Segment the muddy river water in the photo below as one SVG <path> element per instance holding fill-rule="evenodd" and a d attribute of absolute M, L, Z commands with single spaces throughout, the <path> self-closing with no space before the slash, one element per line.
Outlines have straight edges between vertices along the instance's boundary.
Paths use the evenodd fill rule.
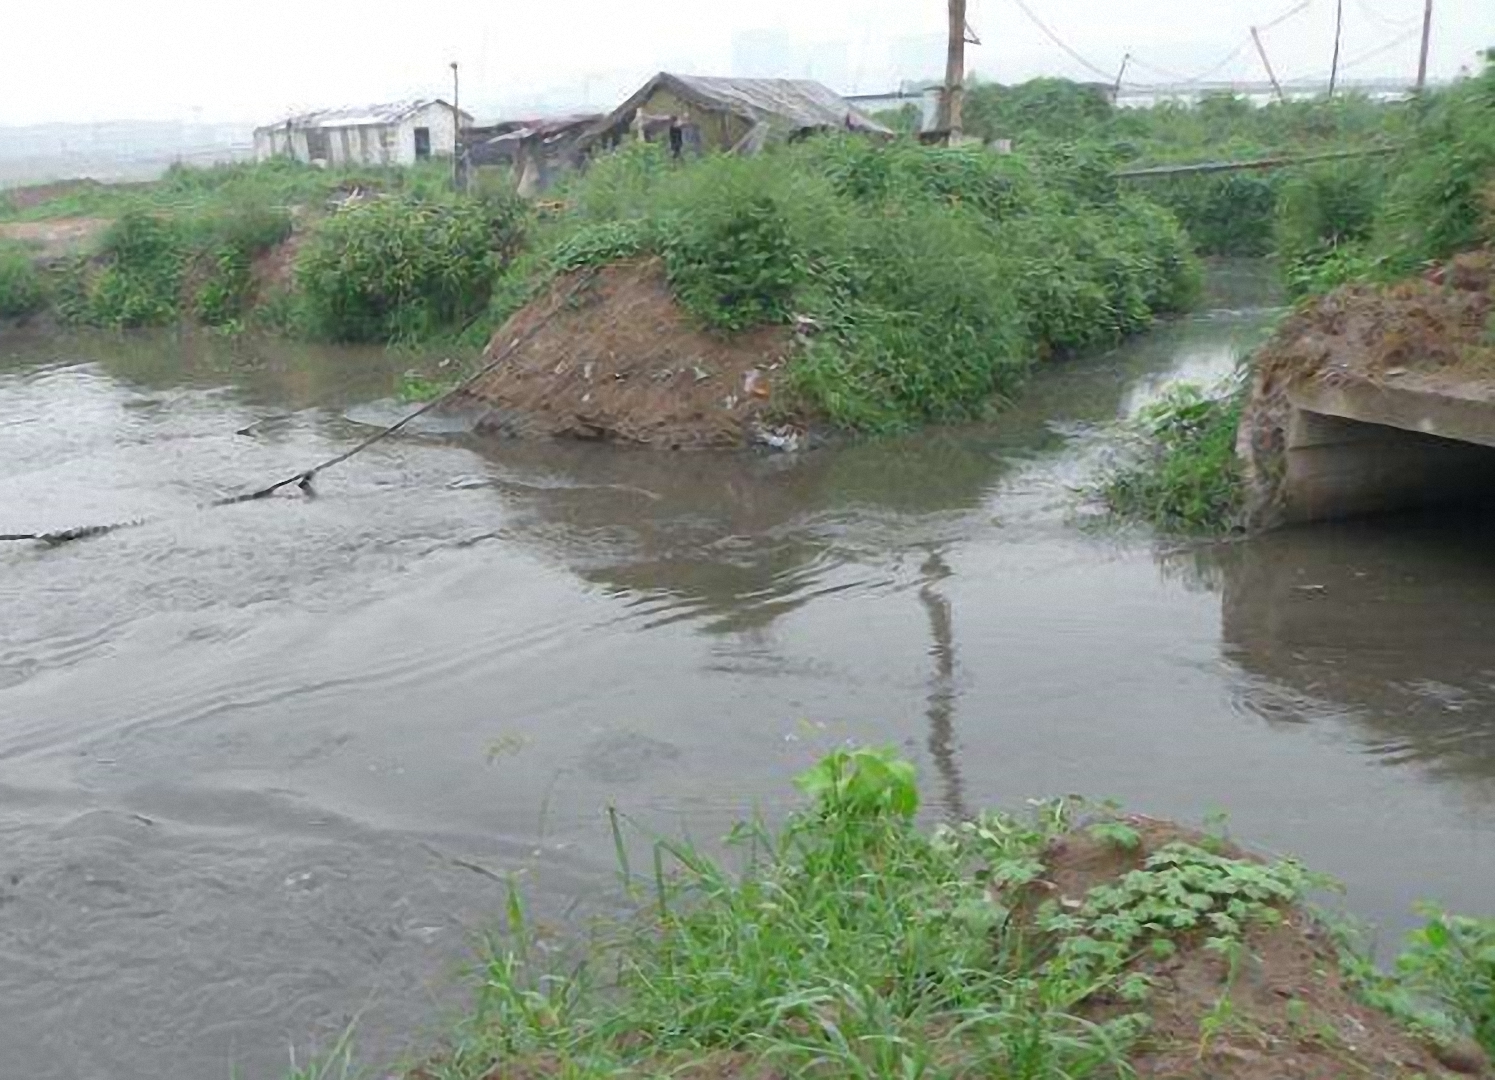
<path fill-rule="evenodd" d="M 7 543 L 0 562 L 0 1073 L 35 1080 L 279 1078 L 290 1049 L 328 1043 L 356 1016 L 363 1055 L 384 1062 L 427 1039 L 464 992 L 454 973 L 518 876 L 538 918 L 560 921 L 613 888 L 613 849 L 603 810 L 614 803 L 648 827 L 711 840 L 739 815 L 791 805 L 790 777 L 839 742 L 898 743 L 918 764 L 934 816 L 1076 791 L 1188 821 L 1225 810 L 1236 834 L 1266 849 L 1292 852 L 1347 883 L 1349 908 L 1398 936 L 1419 898 L 1495 915 L 1495 524 L 1475 519 L 1405 519 L 1305 528 L 1233 545 L 1185 547 L 1088 525 L 1073 493 L 1105 449 L 1101 428 L 1179 378 L 1219 378 L 1274 318 L 1263 271 L 1240 265 L 1213 274 L 1212 309 L 1107 355 L 1052 366 L 995 422 L 790 457 L 674 455 L 575 445 L 488 443 L 433 429 L 388 441 L 324 476 L 318 493 L 204 511 L 200 505 L 329 457 L 368 431 L 407 363 L 396 356 L 160 337 L 59 338 L 0 332 L 0 533 L 144 518 L 141 526 L 55 549 Z"/>

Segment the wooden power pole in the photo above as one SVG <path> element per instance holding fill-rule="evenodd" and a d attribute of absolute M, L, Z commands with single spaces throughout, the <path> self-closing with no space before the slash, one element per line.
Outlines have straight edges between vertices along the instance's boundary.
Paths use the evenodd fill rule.
<path fill-rule="evenodd" d="M 460 101 L 459 66 L 454 60 L 450 65 L 453 81 L 453 105 L 454 139 L 452 165 L 452 183 L 454 192 L 461 189 L 461 170 L 460 163 L 462 152 L 462 135 Z"/>
<path fill-rule="evenodd" d="M 1337 0 L 1334 48 L 1328 92 L 1328 98 L 1332 100 L 1335 94 L 1341 54 L 1343 19 L 1343 6 L 1344 0 Z"/>
<path fill-rule="evenodd" d="M 965 46 L 967 38 L 966 0 L 949 0 L 949 36 L 945 84 L 941 97 L 937 128 L 948 133 L 949 140 L 952 144 L 959 141 L 961 135 L 965 73 Z"/>
<path fill-rule="evenodd" d="M 1255 26 L 1251 26 L 1250 32 L 1256 47 L 1278 99 L 1279 103 L 1285 103 L 1285 96 L 1269 60 L 1258 30 Z"/>
<path fill-rule="evenodd" d="M 1416 87 L 1418 91 L 1422 91 L 1426 86 L 1433 8 L 1433 0 L 1426 0 L 1422 31 L 1419 63 Z"/>

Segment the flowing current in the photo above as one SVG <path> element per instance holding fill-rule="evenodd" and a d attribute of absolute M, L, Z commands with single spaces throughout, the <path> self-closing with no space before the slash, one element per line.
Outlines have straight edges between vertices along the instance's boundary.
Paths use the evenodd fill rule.
<path fill-rule="evenodd" d="M 1076 492 L 1107 452 L 1106 428 L 1180 379 L 1221 379 L 1272 323 L 1274 298 L 1262 268 L 1236 264 L 1212 273 L 1211 309 L 1104 355 L 1050 365 L 992 422 L 786 457 L 672 454 L 583 445 L 487 442 L 434 426 L 382 443 L 321 478 L 317 496 L 202 509 L 331 456 L 400 413 L 388 400 L 408 360 L 381 353 L 169 336 L 59 337 L 0 330 L 0 533 L 139 520 L 140 525 L 57 548 L 6 543 L 0 557 L 0 1047 L 4 1074 L 36 1080 L 278 1080 L 295 1049 L 325 1046 L 356 1020 L 361 1057 L 383 1063 L 420 1050 L 465 998 L 460 970 L 516 880 L 542 923 L 574 920 L 615 885 L 609 804 L 650 828 L 713 842 L 738 817 L 792 806 L 791 777 L 838 743 L 895 743 L 918 764 L 932 817 L 1074 791 L 1192 822 L 1222 810 L 1236 835 L 1264 849 L 1294 853 L 1346 883 L 1348 909 L 1399 936 L 1418 898 L 1495 915 L 1495 524 L 1478 518 L 1389 519 L 1298 529 L 1229 545 L 1178 546 L 1088 523 Z"/>

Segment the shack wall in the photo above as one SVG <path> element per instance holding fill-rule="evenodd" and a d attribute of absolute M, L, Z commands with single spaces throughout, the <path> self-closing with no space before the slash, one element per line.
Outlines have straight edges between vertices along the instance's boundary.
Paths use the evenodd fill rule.
<path fill-rule="evenodd" d="M 431 152 L 433 158 L 453 156 L 456 148 L 457 132 L 453 109 L 449 106 L 434 103 L 404 118 L 398 126 L 393 151 L 393 164 L 409 165 L 415 163 L 415 130 L 419 127 L 429 128 Z"/>
<path fill-rule="evenodd" d="M 710 150 L 729 150 L 740 142 L 752 128 L 748 122 L 730 113 L 703 108 L 681 98 L 667 87 L 661 86 L 649 95 L 640 110 L 651 117 L 674 115 L 697 128 L 700 133 L 703 148 Z"/>

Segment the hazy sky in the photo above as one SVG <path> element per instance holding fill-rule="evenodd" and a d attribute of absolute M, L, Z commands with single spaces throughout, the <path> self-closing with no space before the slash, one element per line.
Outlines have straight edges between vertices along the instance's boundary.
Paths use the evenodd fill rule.
<path fill-rule="evenodd" d="M 604 108 L 653 71 L 814 76 L 845 92 L 869 92 L 939 73 L 946 0 L 356 0 L 0 0 L 0 125 L 127 118 L 267 121 L 293 109 L 449 93 L 449 61 L 462 63 L 464 100 L 484 119 L 502 111 L 588 104 Z M 1295 6 L 1295 0 L 1026 0 L 1028 4 L 1068 46 L 1099 68 L 1112 72 L 1128 50 L 1152 68 L 1190 77 L 1215 66 L 1246 42 L 1250 24 L 1264 25 Z M 1011 0 L 970 0 L 971 21 L 985 44 L 971 49 L 970 64 L 983 75 L 1007 82 L 1042 74 L 1094 77 L 1050 41 Z M 1414 71 L 1422 0 L 1344 0 L 1347 76 L 1408 75 Z M 1335 0 L 1309 0 L 1307 9 L 1264 34 L 1273 61 L 1284 78 L 1326 74 L 1331 60 Z M 1435 76 L 1450 76 L 1495 42 L 1495 0 L 1437 0 L 1432 65 Z M 1218 71 L 1224 77 L 1261 78 L 1254 51 L 1244 47 Z M 1146 67 L 1133 67 L 1136 80 L 1155 77 Z"/>

